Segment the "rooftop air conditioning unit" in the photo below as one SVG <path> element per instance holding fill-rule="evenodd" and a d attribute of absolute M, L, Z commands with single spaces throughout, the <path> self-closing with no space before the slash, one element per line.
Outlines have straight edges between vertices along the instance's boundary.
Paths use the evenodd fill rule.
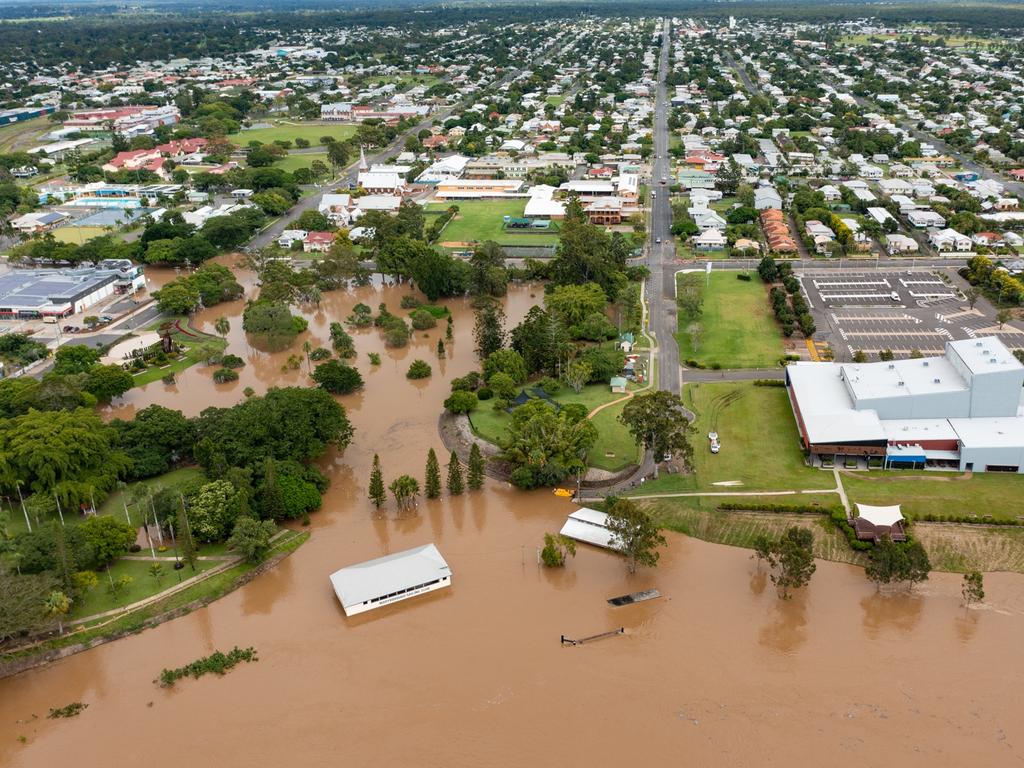
<path fill-rule="evenodd" d="M 897 386 L 905 386 L 905 382 L 903 381 L 899 381 L 898 383 L 897 381 Z"/>
<path fill-rule="evenodd" d="M 936 384 L 940 384 L 941 383 L 941 379 L 940 378 L 936 378 L 932 381 Z"/>

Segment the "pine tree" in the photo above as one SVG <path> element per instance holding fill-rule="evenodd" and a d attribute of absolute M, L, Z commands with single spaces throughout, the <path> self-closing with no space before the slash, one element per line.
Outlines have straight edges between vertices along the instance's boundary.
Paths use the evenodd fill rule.
<path fill-rule="evenodd" d="M 262 519 L 283 520 L 286 514 L 283 495 L 276 477 L 276 467 L 273 459 L 266 459 L 264 466 L 264 478 L 262 498 Z"/>
<path fill-rule="evenodd" d="M 447 485 L 447 489 L 450 495 L 455 496 L 461 495 L 464 490 L 464 484 L 461 466 L 459 459 L 455 451 L 452 450 L 448 467 Z"/>
<path fill-rule="evenodd" d="M 449 314 L 447 319 L 446 336 L 446 340 L 453 340 L 453 317 Z"/>
<path fill-rule="evenodd" d="M 424 494 L 427 499 L 434 499 L 440 497 L 441 489 L 440 473 L 438 460 L 435 452 L 432 447 L 428 452 L 426 467 L 426 475 L 424 487 Z"/>
<path fill-rule="evenodd" d="M 179 495 L 179 506 L 176 519 L 177 539 L 182 559 L 191 566 L 192 570 L 196 571 L 196 548 L 187 519 L 183 498 Z"/>
<path fill-rule="evenodd" d="M 379 456 L 374 453 L 373 464 L 369 483 L 368 494 L 369 498 L 373 503 L 378 510 L 385 503 L 387 498 L 386 493 Z"/>
<path fill-rule="evenodd" d="M 443 359 L 445 356 L 445 346 L 443 340 L 438 339 L 437 346 L 437 354 L 438 358 Z"/>
<path fill-rule="evenodd" d="M 474 442 L 470 452 L 468 472 L 468 487 L 472 490 L 478 490 L 483 487 L 485 463 L 478 445 Z"/>

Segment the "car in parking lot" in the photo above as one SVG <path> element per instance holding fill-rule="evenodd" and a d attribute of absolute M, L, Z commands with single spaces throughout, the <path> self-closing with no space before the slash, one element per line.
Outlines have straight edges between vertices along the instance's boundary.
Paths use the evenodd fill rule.
<path fill-rule="evenodd" d="M 898 292 L 893 290 L 890 294 L 890 299 L 894 301 L 898 301 L 900 300 L 900 296 Z"/>
<path fill-rule="evenodd" d="M 715 454 L 719 453 L 721 446 L 717 432 L 713 431 L 708 434 L 711 453 Z"/>
<path fill-rule="evenodd" d="M 109 323 L 113 321 L 115 319 L 111 316 L 107 315 L 103 315 L 99 318 L 101 322 L 105 323 Z"/>

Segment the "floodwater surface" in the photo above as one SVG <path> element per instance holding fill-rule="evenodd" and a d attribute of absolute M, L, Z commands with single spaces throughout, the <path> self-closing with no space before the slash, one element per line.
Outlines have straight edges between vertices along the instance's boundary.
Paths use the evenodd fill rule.
<path fill-rule="evenodd" d="M 485 491 L 420 504 L 416 515 L 399 516 L 393 506 L 376 514 L 365 495 L 373 452 L 382 458 L 386 481 L 403 472 L 422 478 L 428 447 L 447 463 L 435 426 L 451 379 L 475 366 L 469 302 L 453 301 L 455 339 L 451 358 L 438 362 L 435 350 L 444 322 L 402 350 L 386 350 L 376 329 L 354 332 L 366 388 L 342 399 L 357 430 L 352 446 L 320 463 L 332 481 L 307 543 L 271 571 L 208 607 L 176 620 L 0 683 L 0 766 L 222 765 L 353 766 L 497 766 L 606 765 L 646 762 L 677 765 L 1016 765 L 1024 762 L 1024 682 L 1019 654 L 1024 630 L 1024 578 L 1009 573 L 986 576 L 986 606 L 968 611 L 960 603 L 958 576 L 937 573 L 913 594 L 879 595 L 858 568 L 821 561 L 809 587 L 784 603 L 747 552 L 670 534 L 658 567 L 630 576 L 618 556 L 583 545 L 564 570 L 542 570 L 536 556 L 544 533 L 558 530 L 573 505 L 546 492 L 522 493 L 490 480 Z M 131 392 L 108 411 L 124 417 L 154 402 L 191 414 L 240 401 L 244 388 L 310 384 L 301 342 L 329 346 L 328 324 L 343 319 L 357 301 L 398 311 L 404 287 L 377 287 L 325 294 L 321 308 L 309 310 L 310 328 L 287 352 L 263 353 L 248 344 L 241 329 L 241 301 L 200 312 L 195 326 L 210 331 L 217 316 L 230 318 L 229 350 L 247 360 L 238 382 L 215 386 L 209 368 L 197 366 L 180 375 L 172 388 L 157 382 Z M 453 569 L 452 588 L 346 619 L 327 579 L 338 567 L 434 541 Z M 153 682 L 160 671 L 236 645 L 257 647 L 260 661 L 164 690 Z M 512 325 L 541 297 L 540 287 L 513 288 L 505 305 Z M 654 586 L 663 598 L 615 609 L 606 599 Z M 416 357 L 431 362 L 435 375 L 425 382 L 407 382 L 404 371 Z M 48 721 L 46 711 L 78 700 L 90 706 L 75 719 Z M 626 634 L 563 648 L 559 636 L 581 637 L 620 627 Z M 300 370 L 280 370 L 292 353 L 304 357 Z M 381 352 L 383 365 L 370 367 L 367 351 Z"/>

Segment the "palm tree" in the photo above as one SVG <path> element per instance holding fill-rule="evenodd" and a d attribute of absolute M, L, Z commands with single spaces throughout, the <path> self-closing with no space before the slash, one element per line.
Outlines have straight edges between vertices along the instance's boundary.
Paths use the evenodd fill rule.
<path fill-rule="evenodd" d="M 59 634 L 63 634 L 62 618 L 69 610 L 72 602 L 70 598 L 62 592 L 54 590 L 50 593 L 44 604 L 44 611 L 47 616 L 52 618 L 56 618 L 58 622 Z"/>
<path fill-rule="evenodd" d="M 215 322 L 214 327 L 216 331 L 222 338 L 226 338 L 227 333 L 230 331 L 230 321 L 225 317 L 220 315 Z"/>
<path fill-rule="evenodd" d="M 303 344 L 302 348 L 306 356 L 307 362 L 307 367 L 311 372 L 311 363 L 310 354 L 313 349 L 313 346 L 310 340 L 307 339 Z"/>
<path fill-rule="evenodd" d="M 418 481 L 414 478 L 408 475 L 401 475 L 390 484 L 389 488 L 396 501 L 400 510 L 405 511 L 416 505 L 416 496 L 419 492 L 420 488 Z"/>

